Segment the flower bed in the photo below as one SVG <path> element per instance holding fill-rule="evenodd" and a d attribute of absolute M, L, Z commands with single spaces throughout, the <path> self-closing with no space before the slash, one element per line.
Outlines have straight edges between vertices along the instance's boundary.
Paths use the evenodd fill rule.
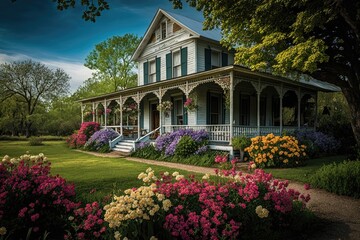
<path fill-rule="evenodd" d="M 117 132 L 112 129 L 103 129 L 94 133 L 89 139 L 84 146 L 84 149 L 90 151 L 95 151 L 104 153 L 105 152 L 109 152 L 110 150 L 109 145 L 109 141 L 114 139 L 120 135 Z"/>
<path fill-rule="evenodd" d="M 81 125 L 80 130 L 70 136 L 66 141 L 69 147 L 74 148 L 80 148 L 84 146 L 86 142 L 95 132 L 99 130 L 100 126 L 100 124 L 95 122 L 83 122 Z"/>
<path fill-rule="evenodd" d="M 305 151 L 306 147 L 305 145 L 299 145 L 298 141 L 295 137 L 289 136 L 276 136 L 273 134 L 269 134 L 266 136 L 259 136 L 251 139 L 251 145 L 245 149 L 249 154 L 250 158 L 256 165 L 256 167 L 264 168 L 265 167 L 287 167 L 298 166 L 302 164 L 307 157 L 307 155 Z"/>
<path fill-rule="evenodd" d="M 123 196 L 115 196 L 113 202 L 105 206 L 105 221 L 109 221 L 109 225 L 115 232 L 115 239 L 121 239 L 125 237 L 132 239 L 150 239 L 155 237 L 161 239 L 263 239 L 286 230 L 291 231 L 299 227 L 303 223 L 300 216 L 306 215 L 305 203 L 310 199 L 309 195 L 305 196 L 292 189 L 288 189 L 288 182 L 273 179 L 270 174 L 266 174 L 263 170 L 257 169 L 253 175 L 234 174 L 232 178 L 226 183 L 212 183 L 208 181 L 210 175 L 205 175 L 201 181 L 196 180 L 192 177 L 186 178 L 177 172 L 170 174 L 166 172 L 157 177 L 150 167 L 145 173 L 140 173 L 138 177 L 144 182 L 145 186 L 126 190 Z"/>

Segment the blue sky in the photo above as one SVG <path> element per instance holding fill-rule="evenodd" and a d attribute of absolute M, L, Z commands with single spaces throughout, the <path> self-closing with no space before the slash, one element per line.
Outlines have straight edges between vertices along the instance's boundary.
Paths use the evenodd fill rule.
<path fill-rule="evenodd" d="M 197 19 L 201 19 L 201 14 L 195 10 L 186 6 L 181 10 L 174 10 L 171 3 L 167 0 L 108 0 L 111 9 L 104 11 L 94 24 L 81 18 L 83 9 L 79 4 L 73 9 L 69 9 L 64 11 L 58 11 L 55 3 L 50 0 L 17 0 L 13 2 L 10 0 L 0 0 L 0 63 L 27 59 L 31 59 L 42 62 L 50 67 L 59 67 L 63 69 L 72 77 L 71 84 L 71 92 L 75 91 L 82 83 L 85 80 L 91 76 L 91 71 L 83 66 L 84 60 L 97 43 L 115 35 L 121 36 L 127 33 L 133 33 L 142 36 L 145 32 L 156 12 L 160 8 L 192 18 Z"/>

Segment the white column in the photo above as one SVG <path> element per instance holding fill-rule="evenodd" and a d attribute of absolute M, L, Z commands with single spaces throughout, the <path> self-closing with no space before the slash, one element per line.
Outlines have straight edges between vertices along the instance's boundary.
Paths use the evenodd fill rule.
<path fill-rule="evenodd" d="M 316 92 L 315 99 L 315 119 L 314 126 L 314 130 L 316 130 L 318 118 L 318 92 Z"/>
<path fill-rule="evenodd" d="M 280 97 L 280 135 L 282 134 L 283 130 L 283 118 L 282 114 L 284 113 L 282 113 L 283 105 L 283 101 L 282 103 L 283 99 L 283 94 L 281 90 L 281 93 L 279 97 Z"/>
<path fill-rule="evenodd" d="M 162 121 L 163 123 L 163 111 L 159 111 L 159 125 L 160 129 L 159 130 L 161 136 L 163 132 Z M 159 102 L 160 105 L 162 103 L 162 99 L 160 95 Z"/>
<path fill-rule="evenodd" d="M 234 116 L 233 107 L 234 103 L 233 98 L 233 93 L 234 89 L 233 82 L 234 84 L 233 77 L 233 71 L 231 71 L 230 74 L 230 90 L 229 88 L 230 94 L 230 125 L 229 142 L 231 146 L 233 135 L 233 128 Z"/>
<path fill-rule="evenodd" d="M 85 105 L 81 104 L 81 121 L 83 124 L 84 120 L 84 106 Z"/>
<path fill-rule="evenodd" d="M 104 125 L 106 129 L 107 126 L 107 102 L 105 98 L 104 103 Z"/>
<path fill-rule="evenodd" d="M 140 130 L 140 119 L 141 115 L 140 108 L 140 101 L 137 105 L 138 111 L 138 121 L 137 119 L 138 127 L 137 125 L 138 131 L 138 138 L 140 138 L 140 133 L 141 135 Z"/>
<path fill-rule="evenodd" d="M 300 116 L 301 112 L 300 110 L 301 106 L 301 91 L 299 87 L 297 96 L 298 98 L 298 110 L 297 114 L 298 126 L 299 131 L 301 127 L 301 120 Z"/>
<path fill-rule="evenodd" d="M 96 114 L 95 116 L 96 113 L 95 108 L 95 104 L 93 101 L 92 106 L 92 114 L 93 122 L 95 122 L 95 120 Z"/>
<path fill-rule="evenodd" d="M 260 85 L 259 88 L 257 91 L 257 130 L 259 137 L 260 135 L 260 96 L 261 94 Z"/>
<path fill-rule="evenodd" d="M 120 105 L 119 103 L 120 111 L 120 135 L 123 135 L 123 114 L 122 116 L 123 107 L 122 96 L 120 96 Z"/>

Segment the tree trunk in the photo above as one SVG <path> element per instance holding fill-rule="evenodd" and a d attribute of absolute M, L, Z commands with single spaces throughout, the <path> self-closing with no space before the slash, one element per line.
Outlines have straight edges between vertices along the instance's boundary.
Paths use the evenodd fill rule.
<path fill-rule="evenodd" d="M 31 135 L 31 130 L 30 132 L 32 123 L 27 121 L 25 123 L 25 130 L 26 138 L 29 138 Z"/>
<path fill-rule="evenodd" d="M 356 142 L 358 147 L 360 147 L 360 92 L 355 89 L 351 88 L 342 88 L 342 91 L 348 103 L 350 109 L 351 119 L 351 124 Z"/>

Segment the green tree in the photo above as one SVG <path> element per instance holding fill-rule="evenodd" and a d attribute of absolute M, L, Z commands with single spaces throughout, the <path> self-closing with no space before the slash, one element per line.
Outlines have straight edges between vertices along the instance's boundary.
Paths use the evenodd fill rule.
<path fill-rule="evenodd" d="M 360 145 L 360 2 L 355 0 L 304 0 L 300 1 L 296 0 L 259 1 L 245 0 L 184 0 L 204 13 L 204 29 L 220 28 L 223 34 L 222 43 L 229 48 L 236 48 L 235 63 L 247 66 L 253 70 L 271 71 L 277 74 L 287 75 L 295 73 L 308 75 L 322 81 L 334 84 L 340 87 L 346 99 L 350 109 L 352 128 L 358 145 Z M 182 8 L 182 0 L 171 0 L 176 8 Z"/>
<path fill-rule="evenodd" d="M 61 96 L 67 93 L 69 89 L 69 83 L 70 77 L 61 69 L 51 70 L 43 64 L 29 60 L 23 61 L 0 64 L 0 102 L 3 102 L 9 98 L 16 96 L 18 97 L 19 101 L 25 103 L 25 116 L 26 114 L 24 125 L 26 133 L 26 137 L 30 136 L 31 127 L 33 123 L 32 116 L 40 103 L 45 102 L 56 97 Z"/>
<path fill-rule="evenodd" d="M 94 49 L 90 53 L 85 60 L 85 66 L 95 71 L 92 78 L 102 81 L 112 81 L 113 91 L 116 91 L 120 89 L 124 89 L 136 85 L 137 77 L 135 70 L 136 65 L 131 59 L 133 53 L 136 49 L 141 40 L 140 38 L 132 34 L 126 34 L 123 36 L 114 36 L 96 45 Z"/>

